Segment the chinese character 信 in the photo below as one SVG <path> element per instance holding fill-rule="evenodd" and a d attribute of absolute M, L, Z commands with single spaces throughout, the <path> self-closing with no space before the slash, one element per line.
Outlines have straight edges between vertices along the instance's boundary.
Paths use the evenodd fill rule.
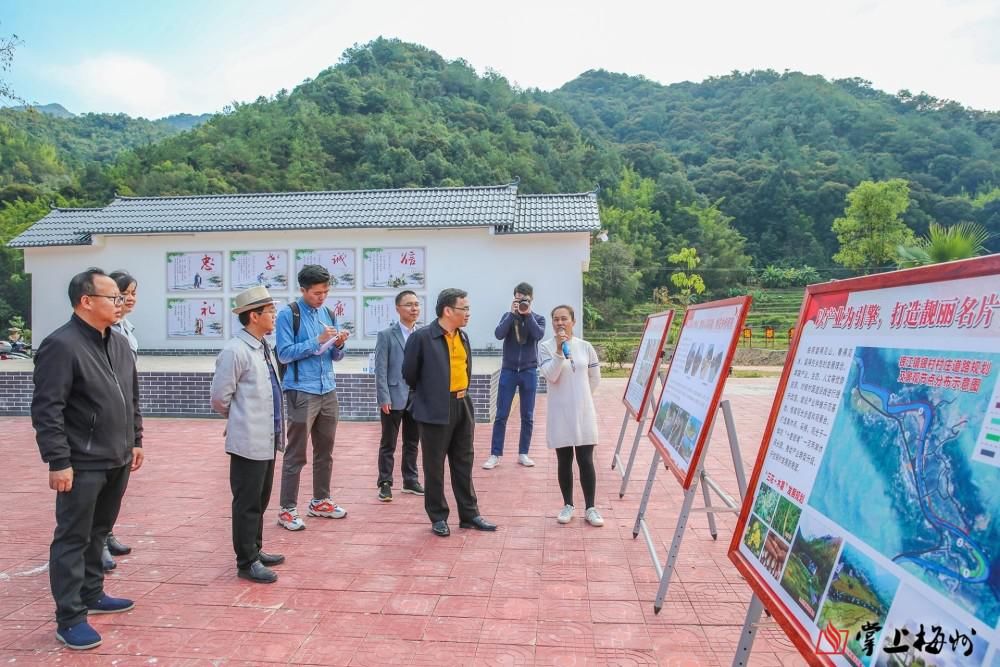
<path fill-rule="evenodd" d="M 407 252 L 401 253 L 400 260 L 400 264 L 404 265 L 413 266 L 417 265 L 416 264 L 415 254 L 412 250 Z"/>

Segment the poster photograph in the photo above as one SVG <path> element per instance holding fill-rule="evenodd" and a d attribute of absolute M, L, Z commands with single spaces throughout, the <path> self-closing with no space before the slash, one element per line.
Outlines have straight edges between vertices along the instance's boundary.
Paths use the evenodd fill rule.
<path fill-rule="evenodd" d="M 650 393 L 655 385 L 655 379 L 661 363 L 661 358 L 673 315 L 673 310 L 650 315 L 647 317 L 640 345 L 630 373 L 623 401 L 636 420 L 641 420 Z"/>
<path fill-rule="evenodd" d="M 750 297 L 739 297 L 688 307 L 648 436 L 686 489 L 690 486 L 707 433 L 705 426 L 714 416 L 743 323 L 750 305 Z"/>
<path fill-rule="evenodd" d="M 364 336 L 371 338 L 377 337 L 378 332 L 394 323 L 398 322 L 398 315 L 395 305 L 395 295 L 386 295 L 382 296 L 363 296 L 364 326 Z M 420 317 L 417 322 L 417 326 L 423 326 L 426 320 L 426 297 L 418 296 L 421 306 Z"/>
<path fill-rule="evenodd" d="M 807 287 L 798 333 L 789 354 L 739 522 L 729 556 L 802 653 L 820 663 L 843 665 L 982 665 L 1000 641 L 1000 310 L 1000 257 L 995 256 Z M 789 549 L 783 563 L 763 562 L 764 551 L 751 549 L 762 525 Z M 843 651 L 830 655 L 824 649 L 839 636 L 844 637 Z"/>
<path fill-rule="evenodd" d="M 356 299 L 352 296 L 347 296 L 331 295 L 326 300 L 324 305 L 332 312 L 335 319 L 336 326 L 340 329 L 346 329 L 350 331 L 352 335 L 357 335 L 357 330 Z"/>
<path fill-rule="evenodd" d="M 322 266 L 329 271 L 331 278 L 331 290 L 353 290 L 356 284 L 356 251 L 352 248 L 327 248 L 325 249 L 296 249 L 295 254 L 295 275 L 297 275 L 304 265 L 313 264 Z M 293 285 L 297 285 L 297 281 L 293 280 Z"/>
<path fill-rule="evenodd" d="M 231 312 L 224 309 L 223 298 L 172 298 L 167 300 L 167 337 L 185 339 L 223 339 L 223 330 L 224 314 Z"/>
<path fill-rule="evenodd" d="M 166 253 L 167 277 L 167 291 L 198 291 L 205 292 L 220 291 L 223 286 L 223 253 L 219 251 L 203 251 L 199 252 L 170 252 Z"/>
<path fill-rule="evenodd" d="M 363 248 L 364 287 L 380 289 L 416 289 L 426 287 L 425 249 L 421 247 L 396 247 L 394 248 Z"/>
<path fill-rule="evenodd" d="M 288 252 L 283 250 L 272 250 L 268 251 L 230 251 L 230 289 L 234 292 L 241 291 L 256 285 L 263 285 L 271 290 L 287 290 L 289 284 L 288 271 Z"/>

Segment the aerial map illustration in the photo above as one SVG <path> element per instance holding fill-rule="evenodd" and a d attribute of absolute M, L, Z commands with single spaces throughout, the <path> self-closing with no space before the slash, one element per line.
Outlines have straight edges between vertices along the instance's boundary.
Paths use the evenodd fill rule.
<path fill-rule="evenodd" d="M 808 504 L 904 569 L 993 628 L 1000 614 L 1000 497 L 1000 467 L 972 459 L 985 416 L 990 410 L 1000 365 L 1000 354 L 858 347 L 855 352 L 849 376 Z M 930 379 L 931 369 L 956 368 L 951 378 L 977 377 L 977 384 L 963 388 L 953 382 Z M 916 375 L 901 372 L 915 359 L 930 360 L 930 368 Z M 978 374 L 953 364 L 970 360 Z"/>

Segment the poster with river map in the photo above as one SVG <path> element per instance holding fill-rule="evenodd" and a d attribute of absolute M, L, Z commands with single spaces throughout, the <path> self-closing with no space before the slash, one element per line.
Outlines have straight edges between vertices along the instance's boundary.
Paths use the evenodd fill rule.
<path fill-rule="evenodd" d="M 822 662 L 849 665 L 990 665 L 996 663 L 1000 609 L 1000 256 L 964 262 L 958 278 L 933 280 L 937 270 L 930 268 L 808 288 L 801 333 L 786 368 L 754 473 L 730 555 L 802 651 Z"/>

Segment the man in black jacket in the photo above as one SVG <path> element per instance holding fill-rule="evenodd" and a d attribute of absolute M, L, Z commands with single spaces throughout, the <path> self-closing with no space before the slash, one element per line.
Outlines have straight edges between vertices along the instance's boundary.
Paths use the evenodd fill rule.
<path fill-rule="evenodd" d="M 50 549 L 50 583 L 56 606 L 57 638 L 75 650 L 99 646 L 102 637 L 87 623 L 88 614 L 118 613 L 133 608 L 132 600 L 109 597 L 103 590 L 104 572 L 100 558 L 107 533 L 116 521 L 130 472 L 143 465 L 142 421 L 139 409 L 138 379 L 133 356 L 125 337 L 111 333 L 111 325 L 120 319 L 124 300 L 114 280 L 99 269 L 90 269 L 73 277 L 68 292 L 74 312 L 71 320 L 44 339 L 35 357 L 32 421 L 42 459 L 49 465 L 49 485 L 56 493 L 56 527 Z"/>
<path fill-rule="evenodd" d="M 467 335 L 461 328 L 469 321 L 469 307 L 466 291 L 450 288 L 439 293 L 436 306 L 437 320 L 410 335 L 405 346 L 402 373 L 404 379 L 413 391 L 411 412 L 419 427 L 425 482 L 425 509 L 432 523 L 432 531 L 443 538 L 451 534 L 447 523 L 449 509 L 444 491 L 444 462 L 447 455 L 461 528 L 495 531 L 497 526 L 480 516 L 476 494 L 472 483 L 474 416 L 473 405 L 468 390 L 471 378 L 472 353 Z"/>

